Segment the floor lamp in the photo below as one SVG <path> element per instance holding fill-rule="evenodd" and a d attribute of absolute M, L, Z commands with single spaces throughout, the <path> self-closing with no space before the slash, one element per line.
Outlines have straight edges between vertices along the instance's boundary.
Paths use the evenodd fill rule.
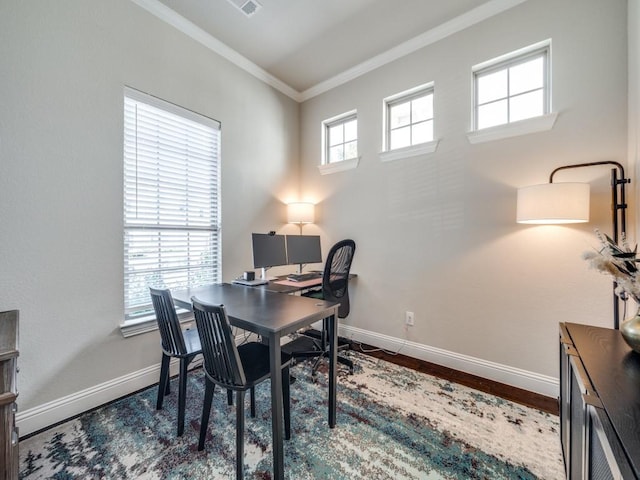
<path fill-rule="evenodd" d="M 302 235 L 302 229 L 304 224 L 309 224 L 314 222 L 314 212 L 315 208 L 314 204 L 306 202 L 295 202 L 287 204 L 288 223 L 295 223 L 299 224 L 300 231 L 300 235 Z M 297 273 L 302 274 L 303 265 L 299 264 Z"/>
<path fill-rule="evenodd" d="M 594 162 L 562 166 L 553 170 L 549 178 L 549 183 L 525 187 L 518 189 L 517 198 L 517 222 L 525 224 L 552 224 L 583 223 L 589 221 L 589 185 L 584 183 L 553 183 L 554 175 L 560 170 L 606 165 L 612 165 L 611 174 L 611 195 L 613 240 L 617 243 L 620 237 L 626 233 L 626 185 L 631 182 L 625 175 L 624 168 L 620 163 L 612 161 Z M 614 328 L 619 329 L 619 296 L 615 293 L 616 285 L 614 281 L 613 305 L 614 309 Z"/>
<path fill-rule="evenodd" d="M 295 202 L 287 204 L 288 223 L 294 223 L 299 224 L 300 234 L 302 234 L 302 229 L 304 224 L 309 224 L 314 222 L 314 204 L 306 202 Z"/>

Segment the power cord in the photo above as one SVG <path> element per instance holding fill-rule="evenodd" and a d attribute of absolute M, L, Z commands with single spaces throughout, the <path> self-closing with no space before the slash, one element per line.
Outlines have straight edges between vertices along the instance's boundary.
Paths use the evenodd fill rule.
<path fill-rule="evenodd" d="M 401 346 L 395 352 L 382 348 L 377 348 L 365 349 L 362 343 L 357 341 L 351 340 L 352 344 L 356 344 L 360 352 L 365 353 L 369 353 L 382 352 L 386 354 L 394 356 L 399 354 L 402 349 L 406 346 L 407 341 L 405 340 Z"/>

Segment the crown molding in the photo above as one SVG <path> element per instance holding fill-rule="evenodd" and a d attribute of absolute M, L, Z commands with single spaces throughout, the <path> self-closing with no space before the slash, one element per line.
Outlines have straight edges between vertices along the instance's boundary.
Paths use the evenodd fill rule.
<path fill-rule="evenodd" d="M 474 25 L 525 2 L 526 0 L 490 0 L 490 1 L 463 14 L 380 54 L 304 91 L 300 95 L 300 101 L 303 102 L 339 86 L 405 56 Z"/>
<path fill-rule="evenodd" d="M 349 69 L 302 92 L 297 91 L 205 31 L 157 0 L 130 0 L 134 3 L 185 34 L 265 83 L 298 102 L 303 102 L 339 86 L 405 56 L 523 3 L 528 0 L 492 0 L 407 41 Z"/>
<path fill-rule="evenodd" d="M 300 102 L 300 92 L 294 89 L 231 48 L 157 0 L 130 0 L 134 3 L 203 45 L 219 55 L 255 77 L 296 101 Z"/>

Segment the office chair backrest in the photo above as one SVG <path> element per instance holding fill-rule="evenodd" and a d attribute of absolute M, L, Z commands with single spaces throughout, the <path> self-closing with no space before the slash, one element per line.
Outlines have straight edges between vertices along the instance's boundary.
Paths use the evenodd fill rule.
<path fill-rule="evenodd" d="M 224 386 L 246 386 L 246 378 L 225 309 L 223 305 L 216 305 L 204 304 L 196 298 L 192 297 L 193 312 L 201 342 L 205 372 L 214 382 Z"/>
<path fill-rule="evenodd" d="M 182 356 L 187 354 L 186 348 L 182 332 L 175 308 L 170 290 L 149 288 L 158 326 L 160 331 L 162 347 L 166 354 L 172 356 Z"/>
<path fill-rule="evenodd" d="M 348 290 L 348 283 L 350 270 L 356 246 L 354 241 L 350 239 L 345 239 L 335 244 L 330 250 L 328 254 L 324 269 L 322 289 L 324 300 L 337 301 L 341 303 L 337 313 L 340 318 L 344 318 L 349 315 L 350 308 Z"/>

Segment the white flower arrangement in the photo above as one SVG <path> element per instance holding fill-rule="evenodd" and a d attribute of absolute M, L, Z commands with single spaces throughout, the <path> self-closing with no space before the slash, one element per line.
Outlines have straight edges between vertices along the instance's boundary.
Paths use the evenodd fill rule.
<path fill-rule="evenodd" d="M 617 284 L 616 291 L 620 298 L 626 301 L 628 297 L 633 298 L 639 306 L 640 304 L 640 275 L 637 264 L 640 260 L 637 256 L 637 244 L 632 250 L 623 234 L 619 245 L 607 235 L 596 229 L 596 234 L 600 241 L 602 247 L 598 250 L 585 252 L 582 257 L 590 263 L 591 267 L 601 272 L 612 276 L 614 280 Z"/>

